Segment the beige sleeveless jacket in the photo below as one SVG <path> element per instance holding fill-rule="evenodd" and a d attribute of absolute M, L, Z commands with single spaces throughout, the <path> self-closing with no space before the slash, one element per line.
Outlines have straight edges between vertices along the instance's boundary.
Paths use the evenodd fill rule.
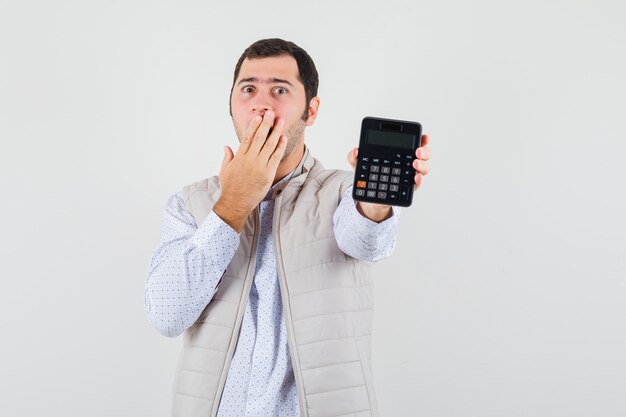
<path fill-rule="evenodd" d="M 333 228 L 333 215 L 343 193 L 352 183 L 353 173 L 326 169 L 306 151 L 303 160 L 290 180 L 274 192 L 273 236 L 290 352 L 302 417 L 378 416 L 371 371 L 372 281 L 369 262 L 357 260 L 343 253 L 336 243 Z M 257 208 L 249 217 L 241 234 L 239 247 L 224 274 L 214 296 L 196 322 L 184 332 L 182 349 L 174 384 L 173 417 L 216 417 L 253 279 L 259 232 L 259 214 Z M 186 208 L 194 217 L 199 226 L 211 211 L 220 194 L 218 177 L 212 177 L 185 187 L 183 193 Z"/>

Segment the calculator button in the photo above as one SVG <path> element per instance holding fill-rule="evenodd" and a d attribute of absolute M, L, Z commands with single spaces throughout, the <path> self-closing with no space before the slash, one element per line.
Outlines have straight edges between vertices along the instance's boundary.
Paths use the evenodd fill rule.
<path fill-rule="evenodd" d="M 404 201 L 408 201 L 409 197 L 409 191 L 407 187 L 402 187 L 399 194 L 400 200 Z"/>
<path fill-rule="evenodd" d="M 402 166 L 402 162 L 399 160 L 394 160 L 393 162 L 393 166 L 398 167 Z"/>
<path fill-rule="evenodd" d="M 376 164 L 380 164 L 381 160 L 381 158 L 372 158 L 372 163 Z"/>
<path fill-rule="evenodd" d="M 378 174 L 370 174 L 369 176 L 369 180 L 372 181 L 378 181 L 378 176 L 379 178 Z"/>
<path fill-rule="evenodd" d="M 414 181 L 412 179 L 406 178 L 402 178 L 401 180 L 401 184 L 404 185 L 411 185 Z"/>
<path fill-rule="evenodd" d="M 403 171 L 403 175 L 406 176 L 410 176 L 414 175 L 412 170 L 408 169 L 404 169 Z"/>
<path fill-rule="evenodd" d="M 399 186 L 397 185 L 391 184 L 389 190 L 392 192 L 398 192 L 399 190 Z"/>
<path fill-rule="evenodd" d="M 391 164 L 391 160 L 389 159 L 383 159 L 382 163 L 384 164 L 382 165 L 389 165 Z"/>
<path fill-rule="evenodd" d="M 411 168 L 413 164 L 412 161 L 406 161 L 405 163 L 405 167 L 409 168 L 410 166 Z"/>
<path fill-rule="evenodd" d="M 360 160 L 363 162 L 368 162 L 370 161 L 370 157 L 366 156 L 362 156 L 361 158 L 360 156 Z"/>
<path fill-rule="evenodd" d="M 382 168 L 381 166 L 381 171 L 379 171 L 383 174 L 389 174 L 391 169 L 387 166 L 383 166 Z"/>
<path fill-rule="evenodd" d="M 413 156 L 412 154 L 406 154 L 405 156 L 405 160 L 411 160 L 412 162 Z"/>
<path fill-rule="evenodd" d="M 384 183 L 379 183 L 379 190 L 383 191 L 387 191 L 388 189 L 388 184 Z"/>
<path fill-rule="evenodd" d="M 366 170 L 368 169 L 368 165 L 366 164 L 360 164 L 360 169 L 362 170 Z"/>
<path fill-rule="evenodd" d="M 358 179 L 363 180 L 367 179 L 367 174 L 363 172 L 360 172 L 358 175 Z"/>
<path fill-rule="evenodd" d="M 402 157 L 402 155 L 398 153 L 397 153 L 394 155 L 396 159 L 401 159 Z"/>
<path fill-rule="evenodd" d="M 365 190 L 361 189 L 356 189 L 355 192 L 356 195 L 359 196 L 365 196 Z"/>
<path fill-rule="evenodd" d="M 389 195 L 389 199 L 392 200 L 393 200 L 397 201 L 398 199 L 398 194 L 394 193 L 390 193 Z"/>
<path fill-rule="evenodd" d="M 391 179 L 391 183 L 394 184 L 399 184 L 400 182 L 400 177 L 394 176 L 392 176 Z"/>
<path fill-rule="evenodd" d="M 384 192 L 379 191 L 377 195 L 378 198 L 381 199 L 385 199 L 387 198 L 387 194 L 388 193 Z"/>
<path fill-rule="evenodd" d="M 393 168 L 392 171 L 392 175 L 400 175 L 401 173 L 401 169 L 399 168 Z"/>
<path fill-rule="evenodd" d="M 381 175 L 380 177 L 380 181 L 383 182 L 389 182 L 389 176 L 387 175 Z"/>
<path fill-rule="evenodd" d="M 357 181 L 357 188 L 366 188 L 366 181 Z"/>
<path fill-rule="evenodd" d="M 368 182 L 367 187 L 369 189 L 373 189 L 373 190 L 377 189 L 378 183 L 374 182 Z"/>
<path fill-rule="evenodd" d="M 370 167 L 370 171 L 375 173 L 379 172 L 380 166 L 376 165 L 371 165 Z"/>
<path fill-rule="evenodd" d="M 376 196 L 376 191 L 369 190 L 371 191 L 367 191 L 366 196 L 368 197 L 372 197 L 372 198 Z"/>

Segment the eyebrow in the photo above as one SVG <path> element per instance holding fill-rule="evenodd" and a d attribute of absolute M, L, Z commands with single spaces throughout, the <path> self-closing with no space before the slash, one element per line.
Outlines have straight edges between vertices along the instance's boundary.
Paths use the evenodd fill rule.
<path fill-rule="evenodd" d="M 283 83 L 293 87 L 292 83 L 291 83 L 287 80 L 276 78 L 271 78 L 263 80 L 258 79 L 260 78 L 254 77 L 248 77 L 250 78 L 245 78 L 240 80 L 237 85 L 248 82 L 258 83 L 259 82 L 267 84 L 274 83 Z"/>

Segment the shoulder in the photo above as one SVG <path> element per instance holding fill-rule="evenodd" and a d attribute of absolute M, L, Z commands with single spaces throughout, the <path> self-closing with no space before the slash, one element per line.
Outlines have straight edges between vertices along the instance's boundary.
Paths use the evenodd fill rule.
<path fill-rule="evenodd" d="M 352 172 L 338 169 L 326 169 L 320 164 L 315 164 L 309 172 L 299 191 L 300 199 L 331 203 L 336 205 L 341 199 L 347 189 L 352 185 L 354 175 Z"/>
<path fill-rule="evenodd" d="M 181 195 L 185 209 L 193 215 L 198 225 L 206 218 L 219 198 L 221 191 L 218 176 L 214 176 L 186 185 L 181 191 Z"/>
<path fill-rule="evenodd" d="M 345 190 L 348 186 L 352 185 L 353 177 L 354 176 L 353 172 L 339 169 L 327 169 L 318 161 L 316 160 L 308 175 L 307 180 L 316 183 L 320 188 L 333 187 L 339 187 Z"/>
<path fill-rule="evenodd" d="M 203 193 L 203 194 L 215 192 L 220 189 L 219 178 L 218 176 L 212 176 L 187 185 L 182 188 L 180 194 L 184 201 L 186 202 L 196 194 L 199 193 Z"/>

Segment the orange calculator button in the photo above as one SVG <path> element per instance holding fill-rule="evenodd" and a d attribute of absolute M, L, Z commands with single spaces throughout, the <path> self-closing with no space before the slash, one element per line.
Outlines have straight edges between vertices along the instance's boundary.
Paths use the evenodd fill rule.
<path fill-rule="evenodd" d="M 366 181 L 357 181 L 357 188 L 366 188 Z"/>

